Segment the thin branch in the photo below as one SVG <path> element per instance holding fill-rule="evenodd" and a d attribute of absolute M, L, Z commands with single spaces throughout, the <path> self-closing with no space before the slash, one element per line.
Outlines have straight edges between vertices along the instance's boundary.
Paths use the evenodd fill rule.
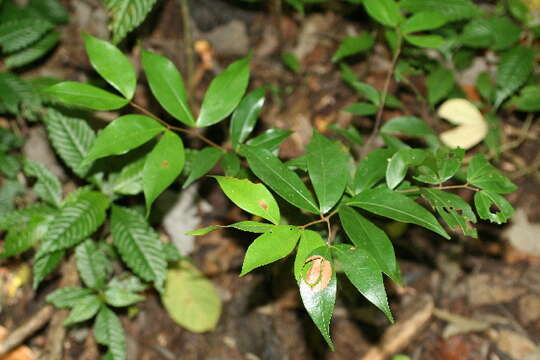
<path fill-rule="evenodd" d="M 190 104 L 193 102 L 192 95 L 194 83 L 193 79 L 195 58 L 193 46 L 193 40 L 191 24 L 191 17 L 189 7 L 189 0 L 180 0 L 181 13 L 183 26 L 183 41 L 184 53 L 186 65 L 186 76 L 188 87 L 188 91 L 187 91 Z"/>
<path fill-rule="evenodd" d="M 480 191 L 479 189 L 471 186 L 467 184 L 462 184 L 460 185 L 454 185 L 442 186 L 430 187 L 430 189 L 444 190 L 459 189 L 465 189 L 477 192 Z M 396 192 L 405 193 L 417 192 L 421 190 L 420 188 L 412 188 L 414 189 L 398 190 Z"/>
<path fill-rule="evenodd" d="M 330 218 L 331 218 L 338 213 L 338 210 L 336 210 L 334 211 L 325 217 L 326 216 L 321 216 L 321 218 L 317 220 L 310 222 L 301 226 L 299 226 L 299 228 L 304 229 L 310 227 L 310 226 L 325 222 L 329 222 Z"/>
<path fill-rule="evenodd" d="M 369 151 L 372 143 L 375 139 L 379 132 L 380 127 L 382 122 L 382 117 L 384 110 L 389 89 L 393 74 L 398 60 L 401 53 L 402 37 L 398 30 L 398 42 L 397 47 L 394 53 L 390 67 L 387 74 L 381 95 L 380 103 L 375 122 L 374 126 L 370 135 L 363 147 L 361 152 L 364 157 Z"/>

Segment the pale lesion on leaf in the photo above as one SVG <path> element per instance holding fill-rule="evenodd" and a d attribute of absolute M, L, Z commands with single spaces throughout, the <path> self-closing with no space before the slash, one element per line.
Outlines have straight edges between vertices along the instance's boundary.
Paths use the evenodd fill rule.
<path fill-rule="evenodd" d="M 307 266 L 311 266 L 305 271 L 304 280 L 310 287 L 314 292 L 318 292 L 325 289 L 329 284 L 331 280 L 333 272 L 332 265 L 330 262 L 323 257 L 319 255 L 315 255 L 306 259 L 304 266 L 304 270 Z"/>

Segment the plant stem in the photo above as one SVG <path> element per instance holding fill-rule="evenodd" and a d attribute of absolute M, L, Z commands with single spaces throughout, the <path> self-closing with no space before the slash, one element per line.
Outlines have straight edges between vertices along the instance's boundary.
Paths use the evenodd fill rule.
<path fill-rule="evenodd" d="M 145 108 L 131 100 L 130 105 L 144 114 L 150 117 L 165 126 L 168 130 L 172 130 L 188 134 L 199 139 L 210 146 L 218 149 L 222 151 L 227 151 L 225 148 L 217 144 L 198 132 L 197 129 L 184 128 L 171 125 L 166 122 Z"/>
<path fill-rule="evenodd" d="M 479 189 L 471 186 L 467 184 L 462 184 L 460 185 L 453 185 L 443 186 L 431 187 L 430 189 L 444 190 L 459 189 L 465 189 L 477 192 L 480 191 Z M 404 193 L 408 193 L 420 191 L 420 188 L 415 188 L 411 189 L 403 190 L 399 190 L 396 192 Z"/>
<path fill-rule="evenodd" d="M 334 216 L 334 215 L 338 213 L 338 210 L 336 210 L 334 211 L 328 215 L 326 217 L 321 215 L 321 218 L 317 220 L 310 222 L 301 226 L 298 226 L 302 229 L 304 229 L 313 225 L 325 222 L 329 223 L 330 218 Z"/>
<path fill-rule="evenodd" d="M 363 158 L 369 152 L 372 143 L 378 134 L 382 121 L 382 117 L 390 85 L 395 68 L 401 52 L 402 40 L 402 35 L 398 30 L 397 46 L 391 62 L 390 68 L 388 71 L 383 88 L 381 95 L 380 103 L 376 117 L 375 123 L 371 133 L 369 137 L 366 142 L 362 148 L 361 153 Z"/>
<path fill-rule="evenodd" d="M 187 91 L 190 104 L 192 104 L 192 95 L 194 83 L 193 80 L 194 68 L 195 58 L 194 60 L 193 40 L 191 24 L 191 19 L 188 0 L 180 0 L 181 14 L 183 26 L 183 38 L 184 54 L 186 65 L 186 75 L 188 91 Z"/>

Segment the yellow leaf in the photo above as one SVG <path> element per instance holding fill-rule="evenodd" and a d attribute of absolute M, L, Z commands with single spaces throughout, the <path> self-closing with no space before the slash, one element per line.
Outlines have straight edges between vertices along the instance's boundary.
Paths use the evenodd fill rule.
<path fill-rule="evenodd" d="M 458 127 L 444 132 L 440 134 L 440 138 L 443 143 L 451 148 L 455 148 L 470 149 L 482 141 L 486 137 L 488 130 L 487 124 L 479 110 L 470 102 L 464 99 L 451 99 L 446 101 L 439 107 L 438 116 L 447 120 L 453 124 L 458 125 Z"/>

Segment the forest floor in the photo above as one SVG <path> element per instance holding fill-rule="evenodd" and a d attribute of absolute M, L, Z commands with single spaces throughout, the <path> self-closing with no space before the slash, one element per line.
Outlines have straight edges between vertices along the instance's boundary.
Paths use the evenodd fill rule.
<path fill-rule="evenodd" d="M 513 142 L 497 164 L 520 188 L 508 197 L 517 213 L 506 227 L 480 223 L 478 240 L 455 234 L 450 242 L 416 227 L 402 228 L 400 236 L 393 239 L 406 287 L 389 286 L 390 304 L 397 320 L 394 326 L 357 294 L 344 288 L 337 300 L 332 332 L 336 350 L 331 353 L 304 310 L 290 272 L 291 259 L 239 278 L 242 259 L 250 239 L 238 236 L 237 232 L 217 231 L 184 244 L 197 266 L 214 283 L 223 301 L 223 314 L 215 331 L 202 334 L 194 334 L 176 325 L 169 317 L 156 294 L 151 292 L 135 317 L 121 316 L 127 335 L 128 359 L 274 360 L 351 359 L 374 360 L 390 358 L 395 354 L 405 354 L 416 360 L 529 360 L 540 359 L 540 221 L 540 123 L 511 117 L 503 120 L 503 136 L 506 144 Z M 329 134 L 328 125 L 335 124 L 344 127 L 354 123 L 364 135 L 369 133 L 372 120 L 341 112 L 344 107 L 358 101 L 357 94 L 341 80 L 339 69 L 330 59 L 344 35 L 360 33 L 363 20 L 348 13 L 350 8 L 340 5 L 319 8 L 303 17 L 287 9 L 280 17 L 281 35 L 276 30 L 276 18 L 263 3 L 236 7 L 217 0 L 200 0 L 191 2 L 195 37 L 199 52 L 196 57 L 194 103 L 199 105 L 210 78 L 230 62 L 253 51 L 251 89 L 269 83 L 271 89 L 263 112 L 261 128 L 277 127 L 294 130 L 294 134 L 281 146 L 281 154 L 288 159 L 301 155 L 309 141 L 312 126 Z M 59 47 L 34 73 L 81 81 L 89 77 L 91 72 L 80 35 L 81 31 L 103 38 L 107 37 L 106 15 L 97 0 L 66 0 L 71 17 Z M 0 265 L 0 321 L 2 333 L 13 330 L 43 306 L 45 295 L 58 286 L 58 279 L 50 279 L 35 293 L 29 281 L 13 288 L 13 279 L 30 265 L 18 259 Z M 224 197 L 212 181 L 205 180 L 188 190 L 194 200 L 184 212 L 190 215 L 175 229 L 159 225 L 164 237 L 213 224 L 226 224 L 247 218 Z M 144 46 L 173 59 L 180 69 L 185 68 L 179 0 L 163 0 L 138 33 Z M 369 57 L 358 56 L 350 65 L 366 82 L 381 90 L 390 58 L 386 48 L 377 45 Z M 64 340 L 65 359 L 89 360 L 97 358 L 97 347 L 87 327 L 69 329 Z M 32 124 L 24 153 L 31 157 L 41 157 L 53 167 L 61 167 L 48 147 L 43 128 Z M 407 89 L 390 88 L 405 105 L 403 109 L 385 111 L 384 120 L 400 115 L 426 116 L 426 110 Z M 33 359 L 49 339 L 45 329 L 28 338 L 23 348 L 0 360 Z M 293 52 L 300 61 L 300 71 L 296 74 L 284 65 L 280 53 Z M 141 88 L 136 95 L 139 103 L 154 107 L 149 92 Z M 437 131 L 448 126 L 432 114 L 430 123 Z M 424 78 L 419 77 L 415 80 L 418 90 L 425 91 Z M 222 135 L 217 131 L 208 135 L 218 141 Z M 74 186 L 71 180 L 65 180 L 66 189 Z M 167 196 L 176 201 L 178 194 L 171 192 Z"/>

